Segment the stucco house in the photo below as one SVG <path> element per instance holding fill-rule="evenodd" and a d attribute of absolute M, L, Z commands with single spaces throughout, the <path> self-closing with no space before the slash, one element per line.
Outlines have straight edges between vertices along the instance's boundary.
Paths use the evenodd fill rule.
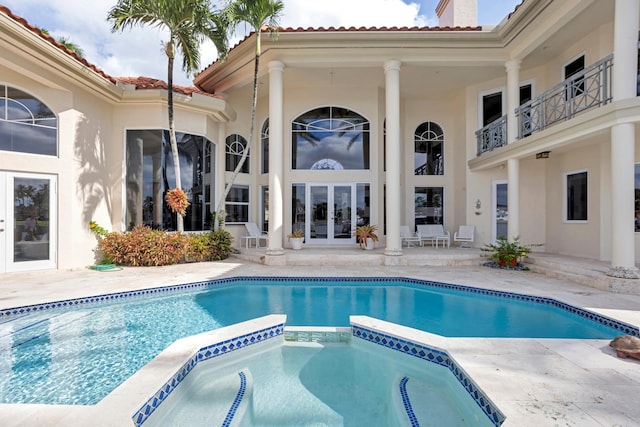
<path fill-rule="evenodd" d="M 636 128 L 640 118 L 638 71 L 639 0 L 525 0 L 496 26 L 478 27 L 476 0 L 441 0 L 437 8 L 439 28 L 282 28 L 276 40 L 263 36 L 256 137 L 249 159 L 226 200 L 226 227 L 238 237 L 243 234 L 245 222 L 255 222 L 270 235 L 266 257 L 281 257 L 291 229 L 304 229 L 306 245 L 331 246 L 356 244 L 351 232 L 360 223 L 378 224 L 388 259 L 403 255 L 399 226 L 438 223 L 453 231 L 463 224 L 476 226 L 475 247 L 507 235 L 528 243 L 544 243 L 544 251 L 611 262 L 610 275 L 636 279 L 640 226 L 634 226 L 635 213 L 640 214 L 640 161 Z M 0 272 L 54 268 L 75 268 L 92 264 L 95 239 L 87 227 L 91 219 L 112 230 L 124 230 L 131 224 L 148 224 L 172 230 L 175 220 L 165 206 L 163 194 L 172 186 L 173 168 L 168 145 L 165 82 L 148 78 L 112 77 L 70 52 L 6 8 L 0 6 L 0 229 Z M 176 87 L 176 125 L 181 154 L 182 183 L 193 203 L 185 219 L 185 231 L 206 230 L 221 193 L 248 141 L 254 46 L 252 34 L 231 49 L 227 61 L 210 64 L 194 80 L 194 87 Z"/>

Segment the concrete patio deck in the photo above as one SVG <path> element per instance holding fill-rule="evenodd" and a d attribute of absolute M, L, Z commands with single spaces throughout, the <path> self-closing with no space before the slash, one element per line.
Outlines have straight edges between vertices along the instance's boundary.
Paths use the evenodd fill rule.
<path fill-rule="evenodd" d="M 606 340 L 445 338 L 446 349 L 507 416 L 504 426 L 637 426 L 640 418 L 640 360 L 618 359 Z M 4 274 L 0 282 L 0 309 L 64 299 L 241 275 L 272 276 L 372 276 L 387 277 L 403 276 L 550 297 L 638 326 L 640 322 L 640 295 L 621 292 L 615 293 L 583 285 L 564 279 L 551 278 L 539 273 L 495 270 L 478 265 L 419 265 L 354 264 L 350 265 L 269 265 L 233 258 L 223 262 L 190 264 L 151 268 L 125 268 L 120 271 L 99 272 L 91 270 L 55 271 Z M 5 427 L 22 426 L 115 426 L 109 414 L 122 412 L 122 408 L 96 406 L 8 405 L 0 405 L 0 424 Z M 582 262 L 571 258 L 556 257 L 568 264 Z M 342 258 L 341 254 L 333 252 L 333 257 Z"/>

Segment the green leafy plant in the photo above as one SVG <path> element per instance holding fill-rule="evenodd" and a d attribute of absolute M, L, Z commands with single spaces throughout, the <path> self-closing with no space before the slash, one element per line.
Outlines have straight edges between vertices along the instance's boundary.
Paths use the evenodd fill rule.
<path fill-rule="evenodd" d="M 519 235 L 511 241 L 503 237 L 498 237 L 496 243 L 487 243 L 481 250 L 487 253 L 482 255 L 487 257 L 492 261 L 502 266 L 514 267 L 518 265 L 523 257 L 526 257 L 531 251 L 532 247 L 541 246 L 538 244 L 526 245 L 519 243 Z"/>
<path fill-rule="evenodd" d="M 89 225 L 89 229 L 95 234 L 98 239 L 100 239 L 106 236 L 109 232 L 104 228 L 99 225 L 94 221 L 90 221 Z"/>
<path fill-rule="evenodd" d="M 304 230 L 302 229 L 297 229 L 288 234 L 287 237 L 289 240 L 293 238 L 304 238 Z"/>
<path fill-rule="evenodd" d="M 358 226 L 355 231 L 354 234 L 360 247 L 366 246 L 366 240 L 369 238 L 376 242 L 380 241 L 376 233 L 377 229 L 376 225 L 367 224 L 367 225 Z"/>
<path fill-rule="evenodd" d="M 214 261 L 228 258 L 231 249 L 232 237 L 230 233 L 224 230 L 218 230 L 213 232 L 198 234 L 188 234 L 188 241 L 185 256 L 188 261 L 198 262 L 201 261 Z"/>

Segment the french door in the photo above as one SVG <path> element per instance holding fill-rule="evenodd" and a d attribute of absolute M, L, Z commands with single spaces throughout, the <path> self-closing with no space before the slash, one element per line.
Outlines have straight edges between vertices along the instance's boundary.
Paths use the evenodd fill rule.
<path fill-rule="evenodd" d="M 492 206 L 492 220 L 493 224 L 492 231 L 492 242 L 495 242 L 499 238 L 508 238 L 508 197 L 507 195 L 508 185 L 507 181 L 499 180 L 501 181 L 494 181 L 493 186 L 492 197 L 493 201 Z"/>
<path fill-rule="evenodd" d="M 322 183 L 320 184 L 307 184 L 306 217 L 310 219 L 306 224 L 305 234 L 307 243 L 328 245 L 337 244 L 355 244 L 355 238 L 352 233 L 356 225 L 356 215 L 354 215 L 356 203 L 356 184 L 346 184 Z"/>
<path fill-rule="evenodd" d="M 20 271 L 56 268 L 57 204 L 57 181 L 55 176 L 49 175 L 6 172 L 0 171 L 0 246 L 2 250 L 0 258 L 0 273 L 15 271 Z"/>

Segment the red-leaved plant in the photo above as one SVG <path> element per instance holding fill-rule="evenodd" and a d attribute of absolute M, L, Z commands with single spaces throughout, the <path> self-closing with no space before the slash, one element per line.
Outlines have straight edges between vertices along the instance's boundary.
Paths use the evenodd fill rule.
<path fill-rule="evenodd" d="M 176 213 L 184 217 L 186 213 L 186 210 L 190 204 L 187 197 L 186 193 L 182 190 L 178 188 L 175 188 L 168 191 L 166 195 L 166 201 L 171 210 Z"/>

